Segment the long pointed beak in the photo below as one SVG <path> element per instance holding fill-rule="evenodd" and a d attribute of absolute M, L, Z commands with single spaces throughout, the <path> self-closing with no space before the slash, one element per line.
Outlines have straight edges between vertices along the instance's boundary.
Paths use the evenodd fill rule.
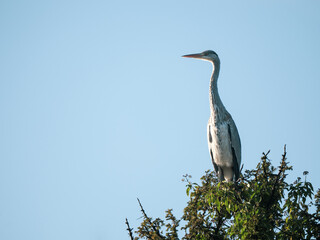
<path fill-rule="evenodd" d="M 203 58 L 203 55 L 199 53 L 197 54 L 192 54 L 184 55 L 181 57 L 192 58 L 199 58 L 197 59 Z"/>

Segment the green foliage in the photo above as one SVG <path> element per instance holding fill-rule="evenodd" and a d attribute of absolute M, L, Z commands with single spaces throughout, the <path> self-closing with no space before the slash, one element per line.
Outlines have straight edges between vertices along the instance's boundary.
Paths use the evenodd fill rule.
<path fill-rule="evenodd" d="M 308 172 L 304 172 L 305 178 L 303 182 L 300 177 L 293 183 L 289 184 L 285 181 L 288 171 L 292 169 L 286 160 L 286 152 L 284 152 L 279 168 L 275 168 L 267 157 L 268 153 L 263 155 L 255 170 L 246 170 L 237 182 L 219 182 L 216 175 L 211 171 L 207 171 L 201 179 L 200 184 L 190 182 L 191 176 L 185 175 L 183 179 L 186 183 L 186 193 L 190 197 L 182 217 L 178 220 L 172 213 L 172 208 L 166 211 L 166 221 L 157 218 L 154 220 L 147 216 L 139 200 L 144 219 L 136 232 L 139 237 L 133 237 L 132 229 L 128 225 L 128 229 L 131 239 L 159 239 L 178 240 L 178 229 L 181 219 L 186 224 L 180 228 L 184 231 L 184 236 L 180 239 L 193 240 L 222 239 L 309 239 L 320 237 L 320 190 L 314 195 L 313 185 L 305 179 Z"/>

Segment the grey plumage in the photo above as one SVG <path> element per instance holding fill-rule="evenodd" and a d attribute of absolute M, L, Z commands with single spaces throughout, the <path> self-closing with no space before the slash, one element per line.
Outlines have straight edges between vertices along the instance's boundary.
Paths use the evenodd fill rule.
<path fill-rule="evenodd" d="M 220 181 L 226 180 L 227 181 L 235 181 L 239 178 L 240 170 L 239 168 L 241 163 L 241 143 L 237 128 L 231 116 L 224 106 L 220 98 L 218 91 L 217 84 L 220 68 L 220 60 L 218 56 L 214 51 L 209 50 L 201 53 L 185 55 L 183 57 L 195 58 L 208 61 L 213 64 L 213 71 L 210 83 L 210 90 L 209 94 L 210 102 L 210 110 L 211 112 L 207 127 L 208 146 L 211 159 L 215 170 L 218 175 Z"/>

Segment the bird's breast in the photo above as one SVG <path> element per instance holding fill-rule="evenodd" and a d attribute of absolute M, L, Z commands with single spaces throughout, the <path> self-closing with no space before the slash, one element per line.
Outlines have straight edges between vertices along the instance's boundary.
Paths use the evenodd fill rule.
<path fill-rule="evenodd" d="M 218 124 L 213 121 L 209 121 L 209 125 L 208 132 L 209 130 L 212 138 L 212 142 L 208 141 L 209 145 L 209 149 L 212 149 L 213 153 L 214 161 L 218 166 L 226 166 L 231 167 L 233 166 L 233 162 L 230 137 L 228 130 L 228 124 L 227 122 L 223 122 Z"/>

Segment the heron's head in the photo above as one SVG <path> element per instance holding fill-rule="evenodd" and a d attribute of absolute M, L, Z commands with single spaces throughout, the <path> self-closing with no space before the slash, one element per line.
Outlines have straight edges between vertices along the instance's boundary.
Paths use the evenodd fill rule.
<path fill-rule="evenodd" d="M 220 62 L 219 58 L 216 52 L 215 52 L 211 50 L 207 50 L 205 51 L 200 53 L 194 54 L 183 55 L 182 57 L 190 58 L 194 58 L 204 60 L 209 61 L 213 63 L 217 63 Z"/>

